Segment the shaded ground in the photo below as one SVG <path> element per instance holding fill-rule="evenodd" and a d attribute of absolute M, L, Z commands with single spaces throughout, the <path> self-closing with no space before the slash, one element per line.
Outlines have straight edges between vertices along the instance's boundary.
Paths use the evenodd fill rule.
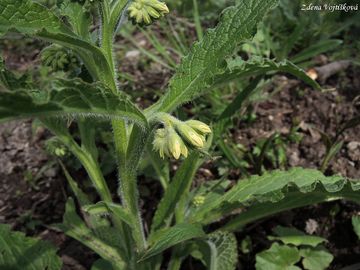
<path fill-rule="evenodd" d="M 282 78 L 275 79 L 275 88 L 283 89 L 272 98 L 255 106 L 256 118 L 255 122 L 251 124 L 242 122 L 233 134 L 235 141 L 248 147 L 255 146 L 259 138 L 269 138 L 275 131 L 285 136 L 290 134 L 295 121 L 298 128 L 298 134 L 302 137 L 301 141 L 288 144 L 286 151 L 288 167 L 300 166 L 310 168 L 320 168 L 321 164 L 326 152 L 326 147 L 320 133 L 325 134 L 331 138 L 335 138 L 336 132 L 348 121 L 360 116 L 359 104 L 356 102 L 360 94 L 359 70 L 349 69 L 347 76 L 338 76 L 330 80 L 328 84 L 322 87 L 330 90 L 326 92 L 321 92 L 299 86 L 299 81 Z M 340 151 L 331 161 L 326 171 L 327 174 L 339 173 L 344 176 L 351 178 L 360 179 L 360 139 L 358 135 L 360 131 L 360 126 L 355 126 L 342 133 L 338 140 L 344 143 Z"/>

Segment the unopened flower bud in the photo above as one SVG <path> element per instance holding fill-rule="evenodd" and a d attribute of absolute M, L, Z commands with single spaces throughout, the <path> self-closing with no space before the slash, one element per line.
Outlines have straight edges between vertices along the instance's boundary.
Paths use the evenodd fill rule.
<path fill-rule="evenodd" d="M 156 0 L 147 0 L 148 5 L 150 6 L 162 14 L 166 14 L 169 13 L 169 10 L 167 6 L 164 2 Z"/>
<path fill-rule="evenodd" d="M 212 132 L 209 126 L 202 122 L 197 120 L 189 120 L 185 122 L 185 123 L 194 129 L 194 130 L 203 134 L 207 134 Z"/>
<path fill-rule="evenodd" d="M 203 205 L 205 201 L 205 197 L 200 195 L 198 195 L 194 197 L 192 201 L 192 202 L 196 208 L 197 207 L 198 207 L 202 205 L 202 203 Z"/>
<path fill-rule="evenodd" d="M 57 148 L 54 150 L 54 154 L 59 157 L 61 157 L 65 156 L 66 152 L 66 149 L 64 148 L 59 148 L 61 147 Z"/>
<path fill-rule="evenodd" d="M 188 155 L 188 150 L 184 142 L 181 140 L 181 154 L 186 158 Z"/>
<path fill-rule="evenodd" d="M 168 137 L 169 151 L 175 159 L 179 159 L 179 158 L 181 154 L 181 145 L 182 141 L 180 137 L 172 127 L 168 130 L 169 134 Z"/>
<path fill-rule="evenodd" d="M 134 23 L 141 24 L 147 24 L 145 25 L 151 24 L 153 19 L 157 19 L 166 14 L 169 13 L 169 9 L 165 3 L 158 0 L 134 0 L 130 5 L 128 9 L 129 15 L 129 16 L 133 21 Z"/>
<path fill-rule="evenodd" d="M 167 142 L 166 137 L 166 133 L 165 129 L 158 129 L 155 133 L 154 137 L 153 146 L 154 150 L 159 151 L 160 156 L 163 158 L 166 156 L 164 155 L 168 155 Z"/>
<path fill-rule="evenodd" d="M 189 143 L 194 146 L 198 148 L 202 148 L 204 146 L 205 138 L 201 135 L 197 133 L 194 129 L 186 124 L 187 123 L 181 122 L 183 123 L 177 123 L 176 128 L 182 137 Z"/>

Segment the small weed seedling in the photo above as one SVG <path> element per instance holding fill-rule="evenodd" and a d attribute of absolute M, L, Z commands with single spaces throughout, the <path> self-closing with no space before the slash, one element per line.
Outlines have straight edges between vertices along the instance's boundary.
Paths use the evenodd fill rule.
<path fill-rule="evenodd" d="M 291 269 L 296 270 L 301 268 L 297 266 L 301 263 L 303 269 L 314 270 L 324 270 L 328 268 L 333 259 L 333 257 L 325 248 L 322 244 L 326 239 L 317 236 L 307 235 L 297 229 L 278 226 L 274 230 L 275 236 L 268 236 L 269 240 L 276 241 L 269 249 L 256 255 L 256 270 L 271 269 Z"/>

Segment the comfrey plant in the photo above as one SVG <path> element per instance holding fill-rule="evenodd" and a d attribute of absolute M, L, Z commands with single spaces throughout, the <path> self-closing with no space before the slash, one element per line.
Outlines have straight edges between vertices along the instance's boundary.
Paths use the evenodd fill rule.
<path fill-rule="evenodd" d="M 239 43 L 254 37 L 257 23 L 261 21 L 266 12 L 277 4 L 277 0 L 243 0 L 223 12 L 216 27 L 207 31 L 202 40 L 196 42 L 178 67 L 163 96 L 154 104 L 144 110 L 139 109 L 118 87 L 116 62 L 113 53 L 114 37 L 120 27 L 130 19 L 134 23 L 146 25 L 170 12 L 165 3 L 157 0 L 110 0 L 58 1 L 57 8 L 49 10 L 34 0 L 0 0 L 0 33 L 15 32 L 56 44 L 45 50 L 44 61 L 53 68 L 61 68 L 79 62 L 83 68 L 69 79 L 53 79 L 50 84 L 29 85 L 26 79 L 16 77 L 2 65 L 0 78 L 4 89 L 0 93 L 0 121 L 32 117 L 38 118 L 82 164 L 99 197 L 99 201 L 93 201 L 64 168 L 65 174 L 76 200 L 69 198 L 62 224 L 56 226 L 97 253 L 102 258 L 94 264 L 93 269 L 180 269 L 182 263 L 189 255 L 199 260 L 209 269 L 235 269 L 238 259 L 236 238 L 233 233 L 248 223 L 288 209 L 330 200 L 346 198 L 360 203 L 359 182 L 348 180 L 339 176 L 325 177 L 320 171 L 297 168 L 287 171 L 277 171 L 240 181 L 234 185 L 225 179 L 210 181 L 192 190 L 192 182 L 197 170 L 210 154 L 212 141 L 216 144 L 230 119 L 255 88 L 250 84 L 211 125 L 194 120 L 181 121 L 170 114 L 180 106 L 208 93 L 212 89 L 232 80 L 276 71 L 287 72 L 302 79 L 313 87 L 319 87 L 303 71 L 288 61 L 277 63 L 269 59 L 257 58 L 246 60 L 232 56 Z M 61 265 L 54 252 L 44 252 L 37 248 L 26 248 L 33 242 L 22 242 L 23 235 L 10 236 L 7 228 L 1 228 L 0 232 L 8 245 L 0 245 L 0 265 L 19 269 L 60 269 Z M 111 122 L 118 165 L 119 190 L 110 190 L 101 170 L 98 159 L 99 154 L 95 142 L 94 119 L 101 117 Z M 137 183 L 140 172 L 139 165 L 146 152 L 163 188 L 163 195 L 149 224 L 142 219 Z M 165 164 L 173 159 L 183 159 L 171 180 Z M 75 141 L 69 130 L 68 119 L 75 120 L 81 137 Z M 56 58 L 51 57 L 51 50 L 62 51 Z M 223 219 L 222 223 L 215 226 L 208 225 Z M 116 195 L 120 197 L 120 203 L 116 203 Z"/>

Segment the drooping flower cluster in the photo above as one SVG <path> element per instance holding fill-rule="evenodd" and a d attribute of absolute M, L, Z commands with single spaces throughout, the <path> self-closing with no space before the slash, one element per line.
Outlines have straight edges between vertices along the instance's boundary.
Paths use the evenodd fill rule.
<path fill-rule="evenodd" d="M 163 158 L 166 156 L 176 158 L 174 159 L 179 159 L 181 155 L 187 158 L 188 154 L 188 148 L 195 148 L 200 149 L 204 147 L 205 141 L 205 135 L 211 133 L 211 130 L 209 126 L 200 121 L 195 120 L 191 120 L 183 122 L 171 116 L 169 116 L 164 123 L 164 127 L 156 130 L 155 132 L 153 144 L 154 150 L 159 151 L 160 156 Z"/>
<path fill-rule="evenodd" d="M 169 13 L 169 10 L 167 6 L 164 2 L 157 0 L 135 0 L 129 5 L 128 10 L 130 19 L 132 20 L 134 24 L 143 24 L 147 25 L 151 24 L 154 20 L 158 19 L 168 13 Z"/>

